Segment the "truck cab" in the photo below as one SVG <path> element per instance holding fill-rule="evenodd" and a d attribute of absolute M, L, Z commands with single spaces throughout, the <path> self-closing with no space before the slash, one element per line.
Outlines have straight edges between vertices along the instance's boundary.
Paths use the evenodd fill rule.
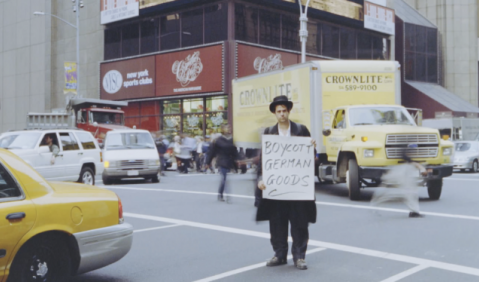
<path fill-rule="evenodd" d="M 332 115 L 324 120 L 331 120 L 331 125 L 323 129 L 325 152 L 320 158 L 322 162 L 319 171 L 319 178 L 323 180 L 330 179 L 336 182 L 347 182 L 350 198 L 354 200 L 358 198 L 361 186 L 373 187 L 379 185 L 382 174 L 391 166 L 400 164 L 404 162 L 403 158 L 404 154 L 427 167 L 429 174 L 427 181 L 429 197 L 437 200 L 440 196 L 442 185 L 442 177 L 449 176 L 452 172 L 450 166 L 441 166 L 450 163 L 453 151 L 453 143 L 440 138 L 438 130 L 418 126 L 405 107 L 397 105 L 356 105 L 352 106 L 343 106 L 324 113 L 324 115 Z"/>

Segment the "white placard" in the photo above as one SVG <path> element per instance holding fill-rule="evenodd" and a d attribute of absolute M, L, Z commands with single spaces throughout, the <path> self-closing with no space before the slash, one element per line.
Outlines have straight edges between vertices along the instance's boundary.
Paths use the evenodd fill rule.
<path fill-rule="evenodd" d="M 116 2 L 110 1 L 110 3 L 116 4 L 112 6 L 106 5 L 101 11 L 101 24 L 107 24 L 113 22 L 119 21 L 125 19 L 139 16 L 139 2 L 130 0 L 130 2 L 126 1 L 122 1 Z"/>
<path fill-rule="evenodd" d="M 394 10 L 365 1 L 364 4 L 364 28 L 373 30 L 392 35 L 396 34 L 395 33 L 395 14 Z"/>
<path fill-rule="evenodd" d="M 311 137 L 284 137 L 277 135 L 262 135 L 262 164 L 263 178 L 266 188 L 263 192 L 263 198 L 278 200 L 315 200 L 314 179 L 314 147 L 311 143 Z"/>

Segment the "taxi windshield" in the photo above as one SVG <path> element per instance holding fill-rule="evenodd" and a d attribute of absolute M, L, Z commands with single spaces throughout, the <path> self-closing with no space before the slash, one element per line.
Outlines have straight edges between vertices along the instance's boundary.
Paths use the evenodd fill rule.
<path fill-rule="evenodd" d="M 413 119 L 406 109 L 398 107 L 363 107 L 359 108 L 351 108 L 349 111 L 349 121 L 352 126 L 371 125 L 408 125 L 415 126 L 415 123 Z"/>

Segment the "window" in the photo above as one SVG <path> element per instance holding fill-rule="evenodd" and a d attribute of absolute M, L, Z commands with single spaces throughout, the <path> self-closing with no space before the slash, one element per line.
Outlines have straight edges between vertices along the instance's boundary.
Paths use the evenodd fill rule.
<path fill-rule="evenodd" d="M 203 44 L 203 8 L 197 9 L 185 12 L 182 13 L 181 24 L 182 22 L 181 42 L 181 46 L 185 47 Z"/>
<path fill-rule="evenodd" d="M 410 80 L 423 81 L 428 82 L 437 83 L 438 79 L 437 44 L 437 29 L 420 26 L 406 23 L 404 36 L 405 38 L 405 47 L 406 51 L 404 65 L 405 79 Z"/>
<path fill-rule="evenodd" d="M 282 19 L 282 48 L 286 49 L 295 50 L 297 51 L 300 50 L 299 31 L 299 22 L 297 18 L 293 17 L 285 16 L 283 14 Z"/>
<path fill-rule="evenodd" d="M 205 36 L 204 43 L 208 43 L 220 41 L 227 39 L 227 19 L 228 11 L 226 2 L 221 4 L 217 4 L 212 6 L 205 7 L 204 12 L 205 29 L 204 27 Z"/>
<path fill-rule="evenodd" d="M 139 25 L 138 23 L 134 23 L 123 27 L 122 30 L 122 52 L 121 56 L 124 57 L 132 56 L 140 54 L 139 53 Z"/>
<path fill-rule="evenodd" d="M 36 145 L 38 142 L 41 133 L 36 133 L 32 132 L 30 133 L 16 134 L 12 134 L 1 137 L 0 142 L 0 146 L 1 148 L 10 149 L 33 149 Z"/>
<path fill-rule="evenodd" d="M 117 150 L 126 148 L 131 149 L 139 149 L 152 148 L 156 148 L 154 142 L 150 133 L 142 132 L 132 132 L 130 133 L 114 133 L 108 134 L 106 141 L 105 148 L 107 150 Z"/>
<path fill-rule="evenodd" d="M 187 99 L 183 100 L 183 113 L 192 113 L 203 112 L 203 98 L 199 98 L 201 99 Z"/>
<path fill-rule="evenodd" d="M 317 54 L 321 55 L 321 24 L 312 22 L 308 22 L 308 33 L 309 31 L 308 39 L 306 43 L 306 52 L 308 53 Z M 295 35 L 299 38 L 299 33 Z"/>
<path fill-rule="evenodd" d="M 104 38 L 105 43 L 104 48 L 104 59 L 107 60 L 113 59 L 122 57 L 121 56 L 121 29 L 119 28 L 114 28 L 110 29 L 106 29 L 105 32 L 105 40 Z"/>
<path fill-rule="evenodd" d="M 260 10 L 260 30 L 259 43 L 264 45 L 276 47 L 280 48 L 280 15 L 276 13 L 263 10 Z"/>
<path fill-rule="evenodd" d="M 140 43 L 140 53 L 143 54 L 148 53 L 155 52 L 159 50 L 158 42 L 159 30 L 159 26 L 158 28 L 159 23 L 158 19 L 150 19 L 140 23 L 141 40 Z"/>
<path fill-rule="evenodd" d="M 206 110 L 207 112 L 218 111 L 227 111 L 228 109 L 228 98 L 224 96 L 219 96 L 215 97 L 210 97 L 206 98 Z"/>
<path fill-rule="evenodd" d="M 322 27 L 322 33 L 323 37 L 322 40 L 323 44 L 322 47 L 322 55 L 335 58 L 339 58 L 339 28 L 334 26 L 326 25 L 328 24 L 323 24 Z"/>
<path fill-rule="evenodd" d="M 3 165 L 3 164 L 0 163 L 0 201 L 2 201 L 6 198 L 16 198 L 22 196 L 22 194 L 16 182 L 10 174 Z"/>
<path fill-rule="evenodd" d="M 384 60 L 388 59 L 389 55 L 387 43 L 387 39 L 380 37 L 372 36 L 373 55 L 373 59 L 376 60 Z"/>
<path fill-rule="evenodd" d="M 258 9 L 248 6 L 241 4 L 235 4 L 235 36 L 237 40 L 241 40 L 247 42 L 258 43 Z"/>
<path fill-rule="evenodd" d="M 171 100 L 167 101 L 164 101 L 162 104 L 162 113 L 165 114 L 175 114 L 180 113 L 181 110 L 180 105 L 180 100 Z"/>
<path fill-rule="evenodd" d="M 93 137 L 91 133 L 83 132 L 76 132 L 76 134 L 79 140 L 82 145 L 83 149 L 87 150 L 90 149 L 96 149 L 95 143 Z"/>
<path fill-rule="evenodd" d="M 360 59 L 365 59 L 370 60 L 372 57 L 372 39 L 370 34 L 361 32 L 358 32 L 357 39 L 357 58 Z"/>
<path fill-rule="evenodd" d="M 77 141 L 73 134 L 74 133 L 60 133 L 60 140 L 64 151 L 75 150 L 79 150 L 79 146 Z"/>
<path fill-rule="evenodd" d="M 340 58 L 343 59 L 356 59 L 356 35 L 355 31 L 351 29 L 341 28 L 340 41 Z"/>
<path fill-rule="evenodd" d="M 175 49 L 180 47 L 180 23 L 179 14 L 173 14 L 169 15 L 160 17 L 160 49 L 163 50 Z"/>

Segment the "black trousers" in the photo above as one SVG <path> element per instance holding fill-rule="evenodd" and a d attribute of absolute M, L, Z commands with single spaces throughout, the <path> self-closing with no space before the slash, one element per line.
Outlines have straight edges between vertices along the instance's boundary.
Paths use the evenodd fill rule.
<path fill-rule="evenodd" d="M 305 259 L 305 255 L 309 238 L 309 234 L 308 227 L 298 227 L 297 218 L 293 213 L 291 208 L 286 203 L 285 208 L 278 211 L 278 213 L 271 217 L 269 221 L 270 225 L 271 243 L 276 257 L 281 258 L 286 258 L 288 253 L 288 231 L 289 223 L 291 223 L 291 234 L 293 242 L 291 251 L 293 256 L 293 260 L 301 259 Z"/>

